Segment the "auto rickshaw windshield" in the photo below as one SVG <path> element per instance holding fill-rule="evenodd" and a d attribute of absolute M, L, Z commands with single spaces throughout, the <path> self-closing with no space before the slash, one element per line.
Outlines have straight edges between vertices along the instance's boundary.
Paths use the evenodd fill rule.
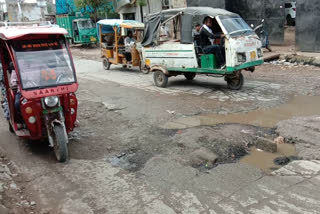
<path fill-rule="evenodd" d="M 15 52 L 16 57 L 19 70 L 22 89 L 28 89 L 41 88 L 60 85 L 70 84 L 76 81 L 75 75 L 69 54 L 67 50 L 63 39 L 52 39 L 50 40 L 34 40 L 14 42 L 12 46 Z"/>
<path fill-rule="evenodd" d="M 235 35 L 246 33 L 252 34 L 254 33 L 253 31 L 245 21 L 239 16 L 220 16 L 220 19 L 222 24 L 230 36 Z"/>

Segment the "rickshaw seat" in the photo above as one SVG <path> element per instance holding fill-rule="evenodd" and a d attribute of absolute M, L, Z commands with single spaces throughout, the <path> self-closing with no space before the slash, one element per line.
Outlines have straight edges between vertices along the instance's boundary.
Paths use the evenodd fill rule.
<path fill-rule="evenodd" d="M 199 41 L 198 40 L 194 40 L 194 44 L 197 56 L 198 55 L 203 54 L 203 49 L 202 48 L 198 43 Z"/>
<path fill-rule="evenodd" d="M 112 50 L 114 47 L 115 46 L 111 46 L 106 43 L 101 43 L 101 47 L 104 49 Z"/>

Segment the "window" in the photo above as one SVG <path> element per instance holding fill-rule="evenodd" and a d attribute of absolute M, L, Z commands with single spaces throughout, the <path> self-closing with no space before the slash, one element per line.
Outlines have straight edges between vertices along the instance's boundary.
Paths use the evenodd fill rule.
<path fill-rule="evenodd" d="M 169 0 L 162 0 L 162 8 L 165 9 L 169 9 Z"/>
<path fill-rule="evenodd" d="M 179 16 L 176 17 L 167 22 L 163 25 L 160 26 L 159 34 L 160 38 L 160 41 L 179 40 L 181 39 L 180 30 L 181 32 L 181 17 Z"/>
<path fill-rule="evenodd" d="M 126 20 L 135 20 L 135 14 L 133 13 L 125 13 L 127 14 L 123 14 L 123 19 Z"/>
<path fill-rule="evenodd" d="M 291 8 L 292 6 L 292 4 L 290 3 L 285 3 L 285 8 Z"/>
<path fill-rule="evenodd" d="M 94 28 L 92 21 L 89 19 L 87 20 L 79 20 L 78 23 L 79 29 L 90 29 Z"/>
<path fill-rule="evenodd" d="M 39 88 L 44 87 L 75 83 L 74 71 L 72 66 L 70 57 L 65 45 L 64 40 L 54 39 L 46 40 L 35 40 L 29 41 L 25 40 L 18 42 L 14 43 L 13 46 L 17 60 L 23 89 Z"/>
<path fill-rule="evenodd" d="M 220 21 L 221 19 L 222 24 L 229 35 L 236 35 L 246 33 L 253 33 L 252 29 L 251 29 L 245 21 L 240 17 L 224 16 L 220 16 Z"/>

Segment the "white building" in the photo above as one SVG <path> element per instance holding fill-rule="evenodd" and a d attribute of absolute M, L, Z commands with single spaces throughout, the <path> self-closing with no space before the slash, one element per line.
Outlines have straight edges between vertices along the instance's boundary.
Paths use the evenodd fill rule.
<path fill-rule="evenodd" d="M 187 4 L 186 0 L 113 0 L 113 3 L 117 13 L 119 13 L 121 19 L 127 19 L 132 20 L 143 21 L 145 16 L 151 13 L 159 12 L 160 11 L 164 9 L 175 8 L 185 7 L 188 5 Z M 145 6 L 140 6 L 143 5 Z"/>
<path fill-rule="evenodd" d="M 7 13 L 6 0 L 0 0 L 0 21 L 2 21 L 6 20 Z"/>
<path fill-rule="evenodd" d="M 45 16 L 47 12 L 47 0 L 6 0 L 6 6 L 8 14 L 8 20 L 12 22 L 21 21 L 35 21 L 44 20 Z"/>

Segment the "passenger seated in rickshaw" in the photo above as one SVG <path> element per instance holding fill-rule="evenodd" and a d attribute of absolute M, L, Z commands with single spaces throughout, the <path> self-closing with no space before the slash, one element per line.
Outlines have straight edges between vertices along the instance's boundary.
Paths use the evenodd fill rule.
<path fill-rule="evenodd" d="M 20 88 L 18 84 L 18 82 L 17 75 L 15 69 L 13 65 L 13 62 L 10 62 L 9 67 L 9 73 L 11 74 L 10 79 L 10 86 L 13 91 L 15 91 L 15 109 L 18 114 L 20 114 L 20 103 L 21 93 Z"/>
<path fill-rule="evenodd" d="M 104 46 L 104 48 L 109 49 L 113 49 L 114 39 L 115 39 L 114 34 L 108 34 L 102 39 L 104 39 L 104 43 L 102 43 Z"/>
<path fill-rule="evenodd" d="M 198 41 L 200 36 L 201 25 L 200 24 L 196 24 L 195 27 L 192 32 L 192 36 L 194 39 L 194 40 Z"/>
<path fill-rule="evenodd" d="M 224 49 L 221 45 L 215 44 L 214 45 L 214 40 L 217 39 L 223 38 L 225 36 L 222 34 L 214 34 L 212 30 L 213 24 L 213 20 L 211 17 L 207 16 L 203 21 L 203 25 L 200 31 L 199 42 L 199 44 L 205 54 L 214 54 L 216 57 L 217 63 L 217 67 L 224 67 L 225 61 L 224 53 Z"/>
<path fill-rule="evenodd" d="M 130 62 L 131 62 L 132 58 L 131 54 L 131 50 L 136 41 L 133 37 L 133 34 L 130 30 L 127 35 L 127 36 L 124 41 L 125 47 L 125 51 L 124 55 L 125 55 L 127 61 Z"/>

